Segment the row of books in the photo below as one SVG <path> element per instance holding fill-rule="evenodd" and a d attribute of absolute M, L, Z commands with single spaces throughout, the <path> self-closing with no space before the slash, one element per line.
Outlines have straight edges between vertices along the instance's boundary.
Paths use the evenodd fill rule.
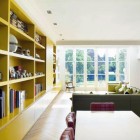
<path fill-rule="evenodd" d="M 35 85 L 35 96 L 39 94 L 37 93 L 40 93 L 43 89 L 43 85 L 40 83 L 36 84 Z"/>
<path fill-rule="evenodd" d="M 5 93 L 1 88 L 0 90 L 0 118 L 6 117 L 5 116 Z"/>
<path fill-rule="evenodd" d="M 13 112 L 15 108 L 23 108 L 24 104 L 24 103 L 26 96 L 25 90 L 20 90 L 20 91 L 12 89 L 10 89 L 10 97 L 9 95 L 10 99 L 9 101 L 10 105 L 9 103 L 10 107 L 10 113 L 12 113 Z"/>

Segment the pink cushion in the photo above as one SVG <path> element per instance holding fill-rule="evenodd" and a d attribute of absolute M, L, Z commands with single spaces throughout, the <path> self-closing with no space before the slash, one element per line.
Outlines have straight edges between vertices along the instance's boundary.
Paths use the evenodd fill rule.
<path fill-rule="evenodd" d="M 114 111 L 115 110 L 115 106 L 113 102 L 92 102 L 90 105 L 90 110 L 93 111 Z"/>

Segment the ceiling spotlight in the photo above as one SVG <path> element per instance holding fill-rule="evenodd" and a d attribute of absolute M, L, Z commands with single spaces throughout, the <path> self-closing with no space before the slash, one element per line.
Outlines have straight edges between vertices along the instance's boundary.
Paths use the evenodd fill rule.
<path fill-rule="evenodd" d="M 53 25 L 57 25 L 57 23 L 53 23 Z"/>
<path fill-rule="evenodd" d="M 63 38 L 62 40 L 64 40 Z"/>
<path fill-rule="evenodd" d="M 52 11 L 51 10 L 47 10 L 48 15 L 49 14 L 52 14 Z"/>
<path fill-rule="evenodd" d="M 58 34 L 61 36 L 62 36 L 62 34 Z"/>

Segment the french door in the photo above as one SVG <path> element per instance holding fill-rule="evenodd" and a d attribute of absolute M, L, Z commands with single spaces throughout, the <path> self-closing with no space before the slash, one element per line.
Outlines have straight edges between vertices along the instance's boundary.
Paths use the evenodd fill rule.
<path fill-rule="evenodd" d="M 123 81 L 125 77 L 124 70 L 126 65 L 125 58 L 126 60 L 125 56 L 124 51 L 119 51 L 121 52 L 120 54 L 118 50 L 114 49 L 92 49 L 94 48 L 88 49 L 84 49 L 79 48 L 81 49 L 67 49 L 65 52 L 65 81 L 73 81 L 74 84 L 76 88 L 76 90 L 89 90 L 87 91 L 94 90 L 106 90 L 107 86 L 107 84 L 109 81 L 113 81 L 113 82 L 122 80 Z"/>

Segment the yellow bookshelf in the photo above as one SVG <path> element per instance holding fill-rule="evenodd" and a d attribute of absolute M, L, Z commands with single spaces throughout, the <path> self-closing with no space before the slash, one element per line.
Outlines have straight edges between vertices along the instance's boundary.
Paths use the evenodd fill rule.
<path fill-rule="evenodd" d="M 44 34 L 28 16 L 24 12 L 16 3 L 14 0 L 0 0 L 0 73 L 2 73 L 2 79 L 0 79 L 0 89 L 4 90 L 5 96 L 5 115 L 0 121 L 0 139 L 12 139 L 17 140 L 22 139 L 35 122 L 39 117 L 48 105 L 47 100 L 48 102 L 48 94 L 46 93 L 47 87 L 47 76 L 51 72 L 50 76 L 53 72 L 53 68 L 51 71 L 47 71 L 46 64 L 47 60 L 46 56 L 47 50 L 47 38 Z M 10 89 L 19 90 L 25 90 L 26 97 L 21 107 L 14 109 L 12 113 L 10 113 Z M 31 55 L 25 55 L 22 51 L 20 54 L 12 52 L 10 52 L 10 44 L 9 46 L 10 38 L 10 34 L 14 35 L 18 39 L 18 44 L 24 51 L 29 50 Z M 11 67 L 15 67 L 16 66 L 21 66 L 22 69 L 32 74 L 29 78 L 26 74 L 26 76 L 22 78 L 10 78 L 9 72 Z M 28 27 L 28 31 L 26 33 L 14 25 L 11 21 L 10 17 L 11 11 L 15 13 L 19 19 L 23 21 Z M 36 89 L 35 88 L 35 84 L 41 84 L 41 90 L 36 96 L 35 93 Z M 36 41 L 36 33 L 40 36 L 41 42 Z M 53 80 L 50 80 L 50 83 L 53 84 Z M 52 94 L 53 98 L 51 100 L 55 97 Z M 53 65 L 53 62 L 50 63 Z M 53 51 L 51 54 L 52 55 Z"/>
<path fill-rule="evenodd" d="M 53 57 L 54 55 L 56 60 L 56 49 L 54 52 L 53 49 L 54 43 L 47 37 L 44 34 L 28 16 L 24 12 L 16 3 L 14 0 L 0 0 L 0 75 L 2 72 L 2 79 L 0 79 L 0 89 L 4 90 L 5 96 L 5 115 L 0 121 L 0 139 L 5 140 L 13 139 L 18 140 L 22 139 L 46 108 L 57 95 L 60 90 L 56 90 L 52 93 L 47 92 L 45 91 L 50 91 L 53 87 L 53 77 L 55 77 L 53 73 L 53 67 L 56 67 L 56 62 L 53 63 Z M 22 104 L 19 108 L 14 107 L 13 112 L 10 112 L 10 89 L 19 90 L 24 90 L 26 91 L 25 95 L 26 97 Z M 21 77 L 23 78 L 16 77 L 17 79 L 9 77 L 11 76 L 10 72 L 11 68 L 16 66 L 20 66 L 24 70 L 25 70 L 29 73 L 31 73 L 30 78 L 28 74 Z M 10 38 L 10 34 L 14 35 L 18 39 L 18 44 L 21 48 L 24 51 L 20 53 L 10 52 L 10 44 L 9 46 Z M 19 19 L 23 21 L 28 27 L 28 31 L 23 31 L 16 26 L 10 18 L 11 11 L 15 13 Z M 36 84 L 40 84 L 41 86 L 40 90 L 36 95 Z M 29 55 L 25 54 L 28 49 Z M 40 41 L 35 37 L 39 36 Z"/>

